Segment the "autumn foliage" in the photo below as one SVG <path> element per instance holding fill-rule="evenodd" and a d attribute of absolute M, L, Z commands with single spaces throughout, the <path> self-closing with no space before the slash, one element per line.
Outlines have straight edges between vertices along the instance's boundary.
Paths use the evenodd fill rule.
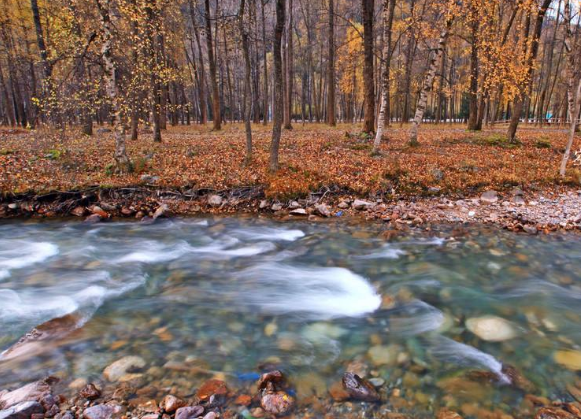
<path fill-rule="evenodd" d="M 0 188 L 5 194 L 56 190 L 63 191 L 98 185 L 105 187 L 124 187 L 146 183 L 141 176 L 159 177 L 158 187 L 201 190 L 221 190 L 246 186 L 261 186 L 270 197 L 297 197 L 322 187 L 335 187 L 365 196 L 395 197 L 458 192 L 468 195 L 487 188 L 506 189 L 518 185 L 543 188 L 561 184 L 555 170 L 566 142 L 566 132 L 561 129 L 522 127 L 521 144 L 509 145 L 501 128 L 480 133 L 471 133 L 460 127 L 426 126 L 421 135 L 422 149 L 410 148 L 406 145 L 407 127 L 395 127 L 389 130 L 389 141 L 382 144 L 380 157 L 371 157 L 371 140 L 360 136 L 358 126 L 345 124 L 333 129 L 321 125 L 296 125 L 294 131 L 284 131 L 281 145 L 281 170 L 274 175 L 268 173 L 269 127 L 254 126 L 255 155 L 251 165 L 244 165 L 245 147 L 243 125 L 226 125 L 222 132 L 211 132 L 207 126 L 169 128 L 163 144 L 152 142 L 150 133 L 143 134 L 143 140 L 128 143 L 128 151 L 133 157 L 135 169 L 133 174 L 119 175 L 112 170 L 113 133 L 99 134 L 92 138 L 84 137 L 75 132 L 34 132 L 3 130 L 0 135 Z M 574 172 L 570 170 L 568 181 L 575 182 Z"/>

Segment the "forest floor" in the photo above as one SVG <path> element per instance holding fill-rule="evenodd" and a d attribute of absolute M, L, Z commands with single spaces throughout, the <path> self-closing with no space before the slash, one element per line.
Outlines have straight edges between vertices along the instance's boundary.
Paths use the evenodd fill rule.
<path fill-rule="evenodd" d="M 380 156 L 371 156 L 372 140 L 360 134 L 359 125 L 341 125 L 332 129 L 324 125 L 295 123 L 293 131 L 284 131 L 280 151 L 281 169 L 275 176 L 267 172 L 271 126 L 253 125 L 254 159 L 250 165 L 244 165 L 245 141 L 243 124 L 226 124 L 221 132 L 212 132 L 210 125 L 171 127 L 163 133 L 163 143 L 153 143 L 151 133 L 143 131 L 137 141 L 127 141 L 129 154 L 135 166 L 134 174 L 118 175 L 112 170 L 114 143 L 112 133 L 97 128 L 94 137 L 86 137 L 75 131 L 29 131 L 9 129 L 0 129 L 0 186 L 4 202 L 29 200 L 31 196 L 55 197 L 50 193 L 101 189 L 146 194 L 154 207 L 161 196 L 180 197 L 189 205 L 171 205 L 171 210 L 180 213 L 195 213 L 199 206 L 190 203 L 214 194 L 226 199 L 206 206 L 216 211 L 238 206 L 242 202 L 258 209 L 280 211 L 278 203 L 290 210 L 306 207 L 330 200 L 330 214 L 335 214 L 333 206 L 339 204 L 345 209 L 353 207 L 353 199 L 365 199 L 374 204 L 361 207 L 373 218 L 407 220 L 408 224 L 427 220 L 456 221 L 476 221 L 504 219 L 507 211 L 514 216 L 516 204 L 519 222 L 549 225 L 574 222 L 578 218 L 580 170 L 572 168 L 563 182 L 558 175 L 558 168 L 567 138 L 567 128 L 521 126 L 518 133 L 519 143 L 514 145 L 507 143 L 503 126 L 476 133 L 467 131 L 464 125 L 422 125 L 419 147 L 411 148 L 407 145 L 408 126 L 395 125 L 386 132 Z M 501 197 L 487 199 L 486 211 L 472 208 L 481 204 L 480 195 L 486 191 L 498 191 Z M 427 204 L 410 215 L 409 206 L 400 209 L 402 201 L 413 206 Z M 502 199 L 504 193 L 511 197 L 509 201 Z M 563 216 L 554 215 L 564 209 Z M 5 216 L 11 209 L 4 207 Z M 74 209 L 69 203 L 65 210 Z"/>

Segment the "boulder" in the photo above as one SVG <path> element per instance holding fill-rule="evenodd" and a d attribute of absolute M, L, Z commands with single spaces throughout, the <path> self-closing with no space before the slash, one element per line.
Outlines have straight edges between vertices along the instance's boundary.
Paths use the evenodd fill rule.
<path fill-rule="evenodd" d="M 44 410 L 42 406 L 39 402 L 35 401 L 24 401 L 26 402 L 21 402 L 7 409 L 0 411 L 0 419 L 29 419 L 34 414 L 44 415 Z"/>
<path fill-rule="evenodd" d="M 146 363 L 141 357 L 135 356 L 126 356 L 114 362 L 104 369 L 103 375 L 108 381 L 113 382 L 119 381 L 122 377 L 126 375 L 130 370 L 139 369 L 145 367 Z"/>
<path fill-rule="evenodd" d="M 51 393 L 51 385 L 55 382 L 53 378 L 34 382 L 26 385 L 18 389 L 1 394 L 0 392 L 0 409 L 7 409 L 23 402 L 34 401 L 39 402 L 47 395 Z"/>
<path fill-rule="evenodd" d="M 484 316 L 482 317 L 478 317 L 467 319 L 465 323 L 467 329 L 483 340 L 496 342 L 508 340 L 516 337 L 519 333 L 515 326 L 507 320 L 496 316 Z"/>
<path fill-rule="evenodd" d="M 543 407 L 538 410 L 535 416 L 535 419 L 575 419 L 578 417 L 562 409 L 555 407 Z"/>

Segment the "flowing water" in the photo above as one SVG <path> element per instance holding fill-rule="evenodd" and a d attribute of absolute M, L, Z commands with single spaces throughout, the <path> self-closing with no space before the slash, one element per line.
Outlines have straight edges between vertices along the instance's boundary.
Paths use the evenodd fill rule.
<path fill-rule="evenodd" d="M 212 374 L 224 377 L 233 389 L 255 379 L 263 365 L 274 365 L 289 375 L 299 399 L 315 394 L 323 398 L 348 368 L 368 372 L 390 397 L 389 407 L 427 414 L 440 406 L 474 405 L 492 410 L 517 411 L 526 392 L 555 399 L 568 399 L 567 386 L 579 384 L 581 333 L 581 236 L 560 234 L 532 237 L 492 229 L 443 227 L 435 231 L 392 234 L 382 224 L 281 222 L 256 218 L 198 218 L 169 220 L 151 225 L 118 222 L 91 226 L 71 221 L 0 224 L 0 350 L 8 349 L 34 327 L 68 314 L 68 320 L 42 327 L 41 342 L 6 351 L 0 359 L 0 390 L 54 373 L 67 383 L 78 378 L 100 381 L 105 367 L 125 355 L 141 356 L 147 363 L 138 384 L 180 387 L 186 395 Z M 465 326 L 486 315 L 504 319 L 505 335 L 480 338 Z M 517 388 L 503 372 L 503 365 L 511 365 L 531 382 L 525 390 Z M 474 378 L 474 371 L 488 372 L 488 380 Z M 403 402 L 394 407 L 397 394 Z"/>

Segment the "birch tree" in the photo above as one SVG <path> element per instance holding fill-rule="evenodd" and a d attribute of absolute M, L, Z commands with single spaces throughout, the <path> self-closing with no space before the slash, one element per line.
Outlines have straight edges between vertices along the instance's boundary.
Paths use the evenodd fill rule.
<path fill-rule="evenodd" d="M 114 156 L 117 166 L 117 170 L 121 173 L 127 173 L 131 171 L 131 163 L 126 152 L 125 135 L 125 130 L 122 122 L 121 107 L 119 101 L 119 94 L 116 75 L 117 70 L 113 55 L 113 33 L 114 29 L 111 17 L 111 7 L 110 0 L 96 0 L 101 22 L 102 32 L 102 43 L 101 54 L 104 64 L 104 72 L 106 92 L 109 100 L 112 111 L 112 121 L 115 138 L 115 149 Z"/>
<path fill-rule="evenodd" d="M 383 53 L 383 69 L 381 82 L 382 84 L 382 90 L 381 103 L 377 126 L 376 135 L 373 148 L 373 154 L 377 154 L 379 152 L 379 148 L 383 135 L 383 131 L 386 124 L 386 117 L 389 122 L 389 115 L 386 115 L 389 105 L 390 95 L 390 69 L 392 50 L 392 28 L 394 16 L 395 4 L 395 0 L 384 0 L 383 5 L 384 44 Z"/>
<path fill-rule="evenodd" d="M 431 59 L 429 67 L 424 79 L 420 93 L 413 122 L 410 131 L 409 145 L 414 146 L 419 145 L 418 138 L 418 131 L 425 112 L 428 98 L 428 94 L 432 88 L 437 69 L 439 69 L 450 33 L 454 19 L 453 15 L 449 15 L 446 19 L 445 26 L 440 35 L 436 49 Z"/>

